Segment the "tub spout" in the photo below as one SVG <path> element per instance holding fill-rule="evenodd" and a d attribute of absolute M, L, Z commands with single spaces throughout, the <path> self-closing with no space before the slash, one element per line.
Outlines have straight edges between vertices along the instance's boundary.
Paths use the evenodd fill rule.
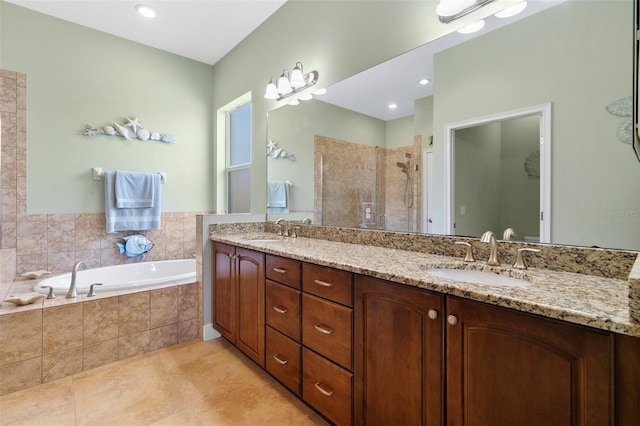
<path fill-rule="evenodd" d="M 76 279 L 77 271 L 81 269 L 87 269 L 87 267 L 85 263 L 80 261 L 80 262 L 75 263 L 75 264 L 72 271 L 70 287 L 68 292 L 66 296 L 67 299 L 77 297 L 76 283 Z"/>

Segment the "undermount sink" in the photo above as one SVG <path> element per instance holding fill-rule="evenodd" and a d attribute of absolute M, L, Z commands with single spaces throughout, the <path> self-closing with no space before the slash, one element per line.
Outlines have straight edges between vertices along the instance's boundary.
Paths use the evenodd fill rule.
<path fill-rule="evenodd" d="M 482 284 L 499 286 L 524 287 L 528 286 L 532 283 L 526 280 L 498 274 L 497 273 L 474 270 L 462 269 L 442 269 L 434 268 L 425 270 L 428 274 L 457 281 L 475 284 Z"/>

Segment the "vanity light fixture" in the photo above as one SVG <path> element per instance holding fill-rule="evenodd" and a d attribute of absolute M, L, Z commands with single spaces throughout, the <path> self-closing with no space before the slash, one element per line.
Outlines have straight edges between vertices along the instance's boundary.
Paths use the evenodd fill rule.
<path fill-rule="evenodd" d="M 141 15 L 147 18 L 153 18 L 157 15 L 155 9 L 147 5 L 141 4 L 137 4 L 135 7 L 136 11 Z"/>
<path fill-rule="evenodd" d="M 527 6 L 527 2 L 526 0 L 505 9 L 493 15 L 499 18 L 508 18 L 516 15 L 523 11 L 526 7 Z"/>
<path fill-rule="evenodd" d="M 485 21 L 482 19 L 480 20 L 475 22 L 471 24 L 465 26 L 456 31 L 459 33 L 462 34 L 469 34 L 474 33 L 482 29 L 485 25 Z"/>
<path fill-rule="evenodd" d="M 291 74 L 285 68 L 277 81 L 272 77 L 268 83 L 265 91 L 264 98 L 272 100 L 281 100 L 291 95 L 314 85 L 318 81 L 318 71 L 312 71 L 306 74 L 303 73 L 303 67 L 301 62 L 297 62 Z"/>
<path fill-rule="evenodd" d="M 493 1 L 494 0 L 440 0 L 440 1 L 436 8 L 436 13 L 438 14 L 440 22 L 447 23 L 466 15 Z"/>
<path fill-rule="evenodd" d="M 418 80 L 418 84 L 423 85 L 423 86 L 429 84 L 430 82 L 430 80 L 425 78 Z"/>

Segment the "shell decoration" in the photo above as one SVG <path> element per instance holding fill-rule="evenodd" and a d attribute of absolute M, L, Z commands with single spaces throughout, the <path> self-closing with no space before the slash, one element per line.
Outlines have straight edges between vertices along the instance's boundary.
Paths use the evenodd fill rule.
<path fill-rule="evenodd" d="M 138 256 L 143 255 L 149 251 L 153 247 L 153 243 L 149 239 L 143 235 L 139 234 L 134 234 L 126 237 L 123 237 L 124 243 L 116 243 L 119 249 L 121 254 L 125 254 L 129 257 L 134 257 Z"/>
<path fill-rule="evenodd" d="M 86 125 L 83 135 L 88 136 L 104 135 L 109 136 L 120 136 L 127 140 L 137 139 L 141 141 L 153 140 L 171 144 L 175 143 L 176 139 L 172 135 L 156 132 L 151 132 L 145 129 L 141 124 L 137 116 L 132 119 L 127 117 L 124 125 L 113 123 L 113 125 L 107 125 L 102 128 L 98 128 L 88 125 Z"/>
<path fill-rule="evenodd" d="M 288 159 L 295 162 L 295 156 L 278 147 L 276 143 L 269 139 L 267 146 L 267 153 L 266 151 L 267 156 L 273 158 L 273 159 L 284 158 Z"/>
<path fill-rule="evenodd" d="M 629 144 L 633 143 L 632 130 L 633 127 L 632 122 L 632 97 L 626 97 L 613 102 L 605 107 L 607 111 L 613 115 L 625 118 L 618 126 L 616 131 L 617 139 L 624 143 Z"/>

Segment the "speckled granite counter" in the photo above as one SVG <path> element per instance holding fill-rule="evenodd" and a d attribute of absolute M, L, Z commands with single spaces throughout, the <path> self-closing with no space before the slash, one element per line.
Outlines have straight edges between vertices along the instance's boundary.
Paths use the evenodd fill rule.
<path fill-rule="evenodd" d="M 297 238 L 280 238 L 275 241 L 255 240 L 257 229 L 237 229 L 237 233 L 211 233 L 210 239 L 264 252 L 375 277 L 395 282 L 474 300 L 618 333 L 640 337 L 640 323 L 631 321 L 629 311 L 629 284 L 628 280 L 533 268 L 523 271 L 515 270 L 505 263 L 501 268 L 505 274 L 530 281 L 526 286 L 502 286 L 466 283 L 430 275 L 427 270 L 436 266 L 457 269 L 467 268 L 492 271 L 482 260 L 472 264 L 465 264 L 460 258 L 368 245 L 339 242 L 301 237 Z"/>

